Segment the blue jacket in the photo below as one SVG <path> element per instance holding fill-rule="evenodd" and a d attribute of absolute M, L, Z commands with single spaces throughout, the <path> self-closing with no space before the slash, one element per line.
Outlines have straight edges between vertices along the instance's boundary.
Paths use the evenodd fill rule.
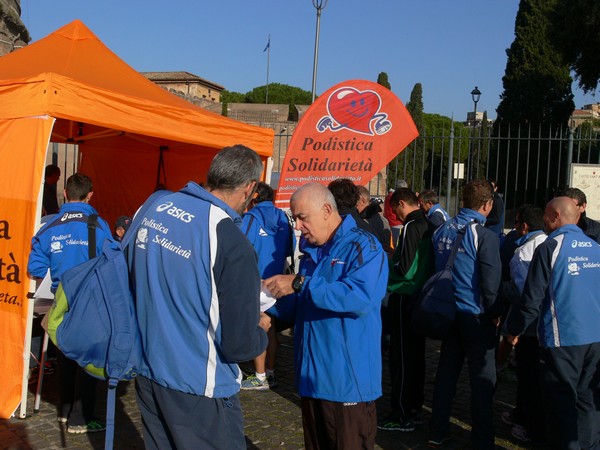
<path fill-rule="evenodd" d="M 190 182 L 181 191 L 168 194 L 154 201 L 137 229 L 130 228 L 129 232 L 137 233 L 127 248 L 132 283 L 135 287 L 136 305 L 146 367 L 139 373 L 167 388 L 190 394 L 219 398 L 232 396 L 240 390 L 241 372 L 236 363 L 250 360 L 264 351 L 267 342 L 266 333 L 258 327 L 260 282 L 255 252 L 239 228 L 241 217 L 227 205 L 195 183 Z"/>
<path fill-rule="evenodd" d="M 435 229 L 437 228 L 445 222 L 451 218 L 439 203 L 432 206 L 429 210 L 427 214 L 427 218 L 434 228 Z"/>
<path fill-rule="evenodd" d="M 447 221 L 434 232 L 433 243 L 435 258 L 435 268 L 437 272 L 443 269 L 448 259 L 459 228 L 468 227 L 455 259 L 453 273 L 454 292 L 458 311 L 474 314 L 486 313 L 492 316 L 500 315 L 502 306 L 498 299 L 498 293 L 501 281 L 501 267 L 498 237 L 494 232 L 484 227 L 485 217 L 476 211 L 468 208 L 461 208 L 457 216 Z"/>
<path fill-rule="evenodd" d="M 97 211 L 89 204 L 81 202 L 71 202 L 63 204 L 56 215 L 51 217 L 32 239 L 32 245 L 28 263 L 28 271 L 33 277 L 44 278 L 49 268 L 52 281 L 51 291 L 55 292 L 60 280 L 61 275 L 67 270 L 88 260 L 88 217 L 93 214 L 97 215 Z M 104 239 L 112 239 L 112 233 L 107 223 L 103 219 L 98 218 L 96 230 L 96 255 L 101 254 Z"/>
<path fill-rule="evenodd" d="M 511 311 L 507 319 L 507 329 L 510 335 L 520 335 L 539 315 L 538 328 L 538 336 L 541 347 L 574 346 L 600 342 L 600 270 L 600 246 L 575 225 L 565 225 L 551 233 L 545 242 L 539 245 L 533 257 L 521 300 Z"/>
<path fill-rule="evenodd" d="M 251 209 L 243 216 L 241 228 L 257 253 L 259 272 L 263 279 L 283 273 L 286 259 L 289 255 L 293 258 L 296 241 L 294 231 L 291 227 L 284 211 L 274 206 L 272 202 L 266 201 L 258 204 Z"/>
<path fill-rule="evenodd" d="M 339 402 L 358 402 L 371 401 L 381 396 L 381 324 L 380 307 L 385 294 L 388 271 L 387 257 L 380 244 L 372 234 L 357 228 L 354 219 L 347 215 L 331 240 L 318 248 L 301 239 L 301 250 L 304 254 L 300 266 L 300 274 L 305 276 L 303 288 L 299 294 L 280 299 L 269 312 L 287 321 L 294 321 L 295 381 L 300 396 Z"/>

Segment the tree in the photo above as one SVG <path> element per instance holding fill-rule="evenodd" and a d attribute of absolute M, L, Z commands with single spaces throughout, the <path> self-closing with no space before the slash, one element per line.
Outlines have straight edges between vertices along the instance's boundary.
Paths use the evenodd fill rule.
<path fill-rule="evenodd" d="M 424 107 L 422 97 L 422 87 L 421 83 L 416 83 L 414 86 L 410 96 L 410 101 L 405 105 L 412 118 L 420 134 L 423 130 L 423 113 Z"/>
<path fill-rule="evenodd" d="M 503 83 L 504 88 L 497 111 L 500 121 L 516 124 L 541 124 L 566 125 L 574 108 L 573 95 L 571 89 L 572 80 L 569 67 L 563 60 L 562 56 L 549 41 L 550 26 L 549 15 L 559 0 L 521 0 L 515 22 L 515 40 L 507 51 L 508 58 Z"/>
<path fill-rule="evenodd" d="M 244 103 L 245 94 L 233 91 L 223 90 L 221 93 L 222 111 L 222 115 L 227 116 L 227 107 L 228 103 Z"/>
<path fill-rule="evenodd" d="M 269 103 L 276 104 L 287 104 L 291 107 L 298 104 L 303 105 L 310 105 L 312 100 L 312 93 L 296 87 L 285 84 L 275 83 L 269 83 Z M 255 88 L 246 93 L 244 101 L 246 103 L 264 103 L 266 94 L 266 84 Z"/>
<path fill-rule="evenodd" d="M 391 85 L 388 80 L 388 76 L 386 72 L 380 72 L 377 78 L 377 83 L 391 90 Z"/>
<path fill-rule="evenodd" d="M 553 42 L 571 68 L 575 72 L 579 85 L 586 93 L 596 91 L 600 77 L 600 31 L 600 3 L 596 0 L 565 0 L 556 2 L 555 8 L 550 16 L 551 26 L 551 35 Z"/>

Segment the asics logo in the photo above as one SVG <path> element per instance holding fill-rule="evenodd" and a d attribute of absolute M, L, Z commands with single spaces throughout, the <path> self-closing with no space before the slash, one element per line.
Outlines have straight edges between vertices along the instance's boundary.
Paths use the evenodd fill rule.
<path fill-rule="evenodd" d="M 174 206 L 173 202 L 167 202 L 158 206 L 156 209 L 157 212 L 162 212 L 166 211 L 170 215 L 186 223 L 190 223 L 195 216 L 192 214 L 180 208 Z"/>

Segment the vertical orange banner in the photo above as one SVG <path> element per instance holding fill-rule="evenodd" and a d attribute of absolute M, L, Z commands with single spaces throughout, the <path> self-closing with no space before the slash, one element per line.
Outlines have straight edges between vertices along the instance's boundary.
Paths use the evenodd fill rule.
<path fill-rule="evenodd" d="M 28 318 L 28 305 L 29 279 L 27 275 L 27 265 L 31 239 L 37 217 L 36 207 L 44 168 L 46 151 L 54 119 L 46 117 L 8 120 L 0 120 L 0 316 L 0 361 L 2 361 L 2 380 L 0 384 L 0 418 L 9 418 L 19 405 L 23 378 L 23 357 L 26 325 Z"/>
<path fill-rule="evenodd" d="M 287 208 L 292 194 L 301 186 L 310 182 L 317 182 L 327 185 L 331 181 L 338 178 L 350 178 L 358 185 L 365 185 L 414 139 L 418 136 L 418 131 L 410 115 L 400 100 L 388 89 L 376 83 L 365 80 L 349 80 L 334 86 L 320 96 L 306 112 L 295 131 L 289 145 L 281 171 L 276 200 L 277 207 Z"/>

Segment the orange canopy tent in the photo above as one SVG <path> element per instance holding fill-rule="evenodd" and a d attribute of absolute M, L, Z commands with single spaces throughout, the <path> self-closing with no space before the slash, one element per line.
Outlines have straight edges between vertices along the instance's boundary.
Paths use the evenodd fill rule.
<path fill-rule="evenodd" d="M 111 225 L 119 215 L 131 215 L 160 182 L 173 191 L 179 189 L 189 180 L 203 181 L 209 164 L 218 149 L 239 143 L 252 148 L 265 160 L 272 154 L 273 131 L 228 119 L 195 106 L 169 93 L 148 80 L 116 56 L 81 22 L 76 20 L 35 43 L 0 58 L 0 322 L 0 359 L 6 367 L 0 387 L 0 417 L 9 417 L 17 406 L 23 390 L 21 381 L 29 350 L 23 347 L 32 308 L 26 297 L 31 288 L 26 273 L 30 239 L 39 217 L 42 178 L 48 141 L 78 144 L 81 155 L 80 171 L 90 176 L 94 184 L 92 203 Z"/>

